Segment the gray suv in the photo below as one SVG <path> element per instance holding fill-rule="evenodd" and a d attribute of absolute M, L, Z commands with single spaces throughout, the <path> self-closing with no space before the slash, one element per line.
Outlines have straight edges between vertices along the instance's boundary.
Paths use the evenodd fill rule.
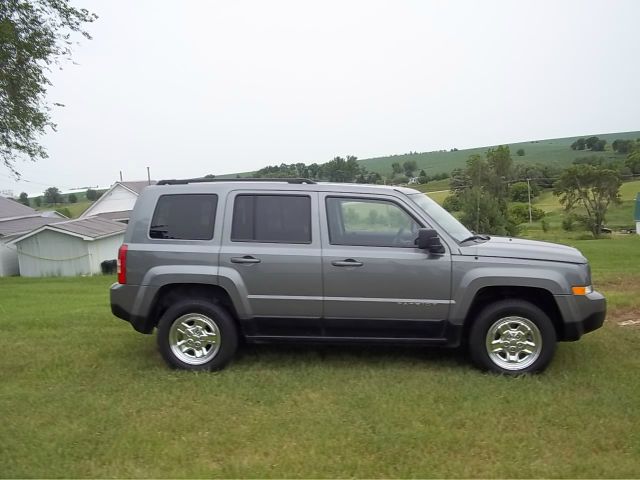
<path fill-rule="evenodd" d="M 135 205 L 118 258 L 118 281 L 110 290 L 112 312 L 142 333 L 151 334 L 156 327 L 159 350 L 170 366 L 192 370 L 218 370 L 230 362 L 241 340 L 251 343 L 367 343 L 467 347 L 474 363 L 483 369 L 508 374 L 542 371 L 551 361 L 557 341 L 573 341 L 603 325 L 606 310 L 605 297 L 592 289 L 589 263 L 577 249 L 551 243 L 473 234 L 431 198 L 413 189 L 365 185 L 318 183 L 304 179 L 165 180 L 145 189 Z"/>

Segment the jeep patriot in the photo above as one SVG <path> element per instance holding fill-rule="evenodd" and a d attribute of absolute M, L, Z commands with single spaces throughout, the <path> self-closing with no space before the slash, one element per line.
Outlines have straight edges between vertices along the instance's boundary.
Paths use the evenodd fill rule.
<path fill-rule="evenodd" d="M 159 351 L 169 366 L 192 370 L 218 370 L 233 358 L 240 339 L 252 344 L 266 342 L 433 345 L 468 348 L 472 361 L 482 369 L 511 375 L 542 371 L 551 361 L 558 341 L 573 341 L 603 325 L 606 309 L 605 298 L 593 289 L 588 261 L 577 249 L 552 243 L 474 234 L 426 195 L 410 188 L 313 182 L 305 179 L 166 180 L 144 189 L 135 206 L 118 257 L 118 282 L 109 289 L 113 314 L 129 322 L 136 331 L 150 335 L 156 328 Z"/>

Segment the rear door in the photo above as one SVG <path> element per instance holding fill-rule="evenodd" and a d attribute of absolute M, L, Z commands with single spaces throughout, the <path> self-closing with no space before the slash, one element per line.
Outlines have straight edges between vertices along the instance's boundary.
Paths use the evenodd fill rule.
<path fill-rule="evenodd" d="M 415 247 L 418 228 L 427 226 L 406 203 L 395 197 L 382 195 L 320 194 L 320 201 L 323 206 L 321 217 L 323 232 L 324 321 L 325 335 L 341 337 L 418 338 L 439 339 L 443 334 L 451 300 L 451 259 L 449 251 L 442 255 L 432 255 Z"/>
<path fill-rule="evenodd" d="M 245 320 L 245 329 L 248 336 L 321 336 L 322 292 L 321 243 L 319 238 L 318 201 L 316 192 L 293 191 L 260 191 L 242 190 L 231 192 L 227 198 L 224 225 L 224 231 L 220 256 L 220 268 L 229 269 L 244 288 L 251 310 L 251 319 Z"/>

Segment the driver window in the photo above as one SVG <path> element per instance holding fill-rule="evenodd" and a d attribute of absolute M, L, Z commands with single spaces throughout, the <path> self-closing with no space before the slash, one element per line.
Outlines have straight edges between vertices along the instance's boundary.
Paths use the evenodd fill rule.
<path fill-rule="evenodd" d="M 381 200 L 330 197 L 326 199 L 330 244 L 337 245 L 370 246 L 387 247 L 415 247 L 414 242 L 417 236 L 417 232 L 420 227 L 412 217 L 398 205 L 392 202 Z"/>

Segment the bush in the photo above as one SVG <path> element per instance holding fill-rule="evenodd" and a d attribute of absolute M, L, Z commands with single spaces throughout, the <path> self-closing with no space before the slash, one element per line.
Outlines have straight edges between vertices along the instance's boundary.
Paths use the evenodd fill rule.
<path fill-rule="evenodd" d="M 547 220 L 545 219 L 544 218 L 541 222 L 541 225 L 543 232 L 547 233 L 549 231 L 550 227 L 550 226 Z"/>
<path fill-rule="evenodd" d="M 576 220 L 575 216 L 572 214 L 566 214 L 562 221 L 562 229 L 565 231 L 570 232 L 575 230 L 575 226 Z"/>
<path fill-rule="evenodd" d="M 74 193 L 70 193 L 68 197 L 68 202 L 71 203 L 77 203 L 78 200 L 76 195 Z"/>
<path fill-rule="evenodd" d="M 457 212 L 462 209 L 462 205 L 459 196 L 455 195 L 451 195 L 446 197 L 442 205 L 447 211 L 452 212 Z"/>
<path fill-rule="evenodd" d="M 97 198 L 97 193 L 96 191 L 92 189 L 88 189 L 86 192 L 86 198 L 91 201 L 95 201 L 98 197 Z"/>
<path fill-rule="evenodd" d="M 521 148 L 517 150 L 516 153 L 519 156 L 524 156 L 525 154 L 525 150 Z"/>
<path fill-rule="evenodd" d="M 509 214 L 512 220 L 517 224 L 525 223 L 529 221 L 529 209 L 528 205 L 515 205 L 510 208 Z M 542 219 L 545 215 L 545 213 L 542 209 L 535 207 L 531 207 L 531 217 L 533 221 L 537 221 Z"/>
<path fill-rule="evenodd" d="M 407 176 L 403 175 L 397 175 L 393 177 L 393 183 L 396 184 L 406 184 L 408 181 L 409 180 Z"/>
<path fill-rule="evenodd" d="M 528 202 L 529 198 L 529 187 L 526 182 L 517 182 L 510 187 L 510 192 L 511 200 L 515 202 Z M 539 193 L 539 189 L 535 182 L 531 182 L 531 198 L 535 198 Z"/>

